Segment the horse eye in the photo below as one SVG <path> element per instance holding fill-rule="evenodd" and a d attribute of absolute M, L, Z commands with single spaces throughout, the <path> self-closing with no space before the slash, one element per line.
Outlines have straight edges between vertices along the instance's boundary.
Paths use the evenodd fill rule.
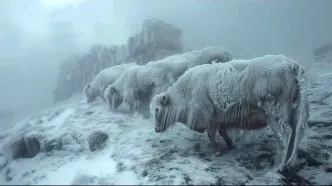
<path fill-rule="evenodd" d="M 157 113 L 159 113 L 159 108 L 156 108 L 155 111 Z"/>

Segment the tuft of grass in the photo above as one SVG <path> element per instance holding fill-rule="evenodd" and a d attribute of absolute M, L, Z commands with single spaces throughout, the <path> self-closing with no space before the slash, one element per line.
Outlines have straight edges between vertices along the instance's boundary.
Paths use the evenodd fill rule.
<path fill-rule="evenodd" d="M 88 138 L 88 142 L 90 150 L 91 151 L 102 150 L 106 145 L 108 138 L 108 134 L 104 133 L 106 132 L 98 131 L 96 131 L 91 134 L 90 134 Z"/>
<path fill-rule="evenodd" d="M 91 175 L 85 171 L 83 169 L 82 171 L 78 171 L 74 177 L 73 181 L 72 181 L 71 185 L 93 185 L 95 180 L 97 179 L 97 177 L 92 175 Z"/>

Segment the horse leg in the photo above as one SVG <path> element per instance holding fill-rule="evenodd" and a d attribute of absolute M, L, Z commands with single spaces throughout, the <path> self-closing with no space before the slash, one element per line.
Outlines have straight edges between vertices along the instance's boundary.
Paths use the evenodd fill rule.
<path fill-rule="evenodd" d="M 232 140 L 231 139 L 228 135 L 225 127 L 220 127 L 218 133 L 219 131 L 220 136 L 223 138 L 226 143 L 227 146 L 229 150 L 235 149 L 236 147 Z"/>

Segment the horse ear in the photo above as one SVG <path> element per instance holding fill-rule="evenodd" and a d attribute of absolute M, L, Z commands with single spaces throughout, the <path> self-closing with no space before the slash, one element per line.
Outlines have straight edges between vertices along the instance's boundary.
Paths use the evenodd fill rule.
<path fill-rule="evenodd" d="M 160 102 L 163 106 L 167 106 L 169 102 L 169 99 L 167 95 L 163 95 L 161 98 Z"/>

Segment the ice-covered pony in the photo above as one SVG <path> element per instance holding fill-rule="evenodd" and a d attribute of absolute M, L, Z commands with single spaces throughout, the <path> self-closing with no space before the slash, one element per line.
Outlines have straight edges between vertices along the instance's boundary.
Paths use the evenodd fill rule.
<path fill-rule="evenodd" d="M 298 147 L 301 141 L 306 135 L 309 114 L 308 109 L 308 103 L 306 91 L 306 77 L 305 69 L 298 63 L 282 55 L 267 55 L 249 60 L 234 60 L 227 63 L 218 63 L 210 65 L 205 65 L 197 66 L 189 70 L 183 75 L 166 91 L 154 97 L 150 106 L 150 112 L 154 117 L 156 133 L 165 132 L 167 128 L 178 122 L 185 124 L 191 129 L 200 132 L 207 130 L 208 136 L 211 141 L 213 152 L 218 152 L 215 137 L 217 130 L 224 139 L 229 148 L 233 148 L 233 143 L 227 135 L 226 129 L 234 128 L 245 130 L 254 130 L 263 128 L 269 125 L 278 137 L 277 150 L 277 154 L 275 164 L 277 169 L 281 169 L 286 165 L 293 165 L 296 159 Z"/>
<path fill-rule="evenodd" d="M 138 65 L 135 63 L 129 63 L 127 64 L 117 65 L 112 67 L 101 70 L 95 77 L 92 81 L 83 88 L 83 92 L 85 93 L 87 100 L 87 102 L 93 102 L 95 98 L 99 96 L 101 98 L 105 101 L 108 101 L 104 99 L 104 92 L 107 87 L 118 79 L 123 72 L 129 68 Z"/>
<path fill-rule="evenodd" d="M 147 117 L 149 117 L 149 106 L 153 97 L 158 94 L 165 91 L 188 69 L 201 64 L 210 64 L 213 62 L 218 62 L 222 63 L 232 60 L 232 54 L 227 50 L 218 46 L 207 47 L 200 50 L 196 50 L 182 54 L 170 56 L 161 60 L 150 62 L 145 65 L 132 68 L 123 73 L 120 78 L 111 85 L 105 92 L 105 99 L 109 100 L 111 110 L 115 110 L 123 101 L 130 105 L 133 110 L 138 112 Z"/>

